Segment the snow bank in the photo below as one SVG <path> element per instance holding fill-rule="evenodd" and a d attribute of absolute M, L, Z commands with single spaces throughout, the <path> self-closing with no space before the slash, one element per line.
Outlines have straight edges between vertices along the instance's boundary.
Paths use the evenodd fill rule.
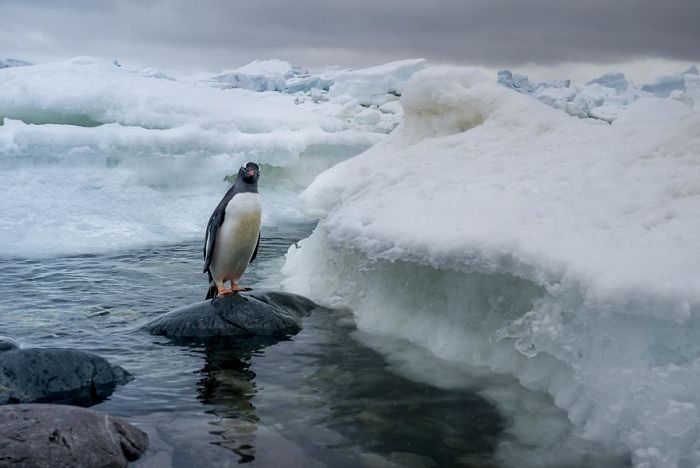
<path fill-rule="evenodd" d="M 499 87 L 476 71 L 433 66 L 414 75 L 402 94 L 405 122 L 387 138 L 365 152 L 322 173 L 302 195 L 310 211 L 322 219 L 314 233 L 287 253 L 284 287 L 328 304 L 351 306 L 362 330 L 405 338 L 430 350 L 438 357 L 465 366 L 481 366 L 516 377 L 528 389 L 546 392 L 567 415 L 580 439 L 599 442 L 615 454 L 628 452 L 639 467 L 700 463 L 700 372 L 700 116 L 678 100 L 638 97 L 612 126 L 592 119 L 573 119 L 527 96 Z"/>

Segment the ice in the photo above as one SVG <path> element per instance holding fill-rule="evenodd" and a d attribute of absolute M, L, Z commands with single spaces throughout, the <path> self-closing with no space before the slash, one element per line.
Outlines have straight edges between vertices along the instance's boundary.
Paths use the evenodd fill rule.
<path fill-rule="evenodd" d="M 334 82 L 332 78 L 331 78 L 322 74 L 320 75 L 296 76 L 288 79 L 285 84 L 284 92 L 292 94 L 298 93 L 309 92 L 316 90 L 328 91 Z"/>
<path fill-rule="evenodd" d="M 511 88 L 524 93 L 534 95 L 540 90 L 548 88 L 569 88 L 571 84 L 570 80 L 555 80 L 536 83 L 531 83 L 526 75 L 513 74 L 510 70 L 502 70 L 497 73 L 497 83 L 505 87 Z"/>
<path fill-rule="evenodd" d="M 230 88 L 241 88 L 258 92 L 269 91 L 283 91 L 286 86 L 286 80 L 292 76 L 300 74 L 300 70 L 296 69 L 288 62 L 277 59 L 270 60 L 256 60 L 246 65 L 234 70 L 225 72 L 211 78 L 211 83 L 223 89 Z"/>
<path fill-rule="evenodd" d="M 678 75 L 670 75 L 658 78 L 655 83 L 646 84 L 641 86 L 642 90 L 660 97 L 669 97 L 673 91 L 683 91 L 686 89 L 685 78 L 689 74 L 691 77 L 700 75 L 697 66 L 693 65 L 686 71 Z"/>
<path fill-rule="evenodd" d="M 500 87 L 475 70 L 432 66 L 413 75 L 401 94 L 405 120 L 391 135 L 362 154 L 340 163 L 319 176 L 302 195 L 309 213 L 322 218 L 314 233 L 289 251 L 283 271 L 285 287 L 330 305 L 351 307 L 362 330 L 407 340 L 460 367 L 481 366 L 496 374 L 513 376 L 527 389 L 547 393 L 569 418 L 575 439 L 599 444 L 611 457 L 629 455 L 637 466 L 699 465 L 700 429 L 696 415 L 700 404 L 700 158 L 700 116 L 681 101 L 641 96 L 626 106 L 611 126 L 594 119 L 574 119 L 525 95 Z M 593 82 L 586 93 L 592 103 L 602 103 L 616 89 Z M 511 397 L 494 395 L 501 406 Z M 514 453 L 505 441 L 501 454 Z"/>
<path fill-rule="evenodd" d="M 281 60 L 255 61 L 236 70 L 226 72 L 204 81 L 220 89 L 241 88 L 259 92 L 274 91 L 297 95 L 313 96 L 316 102 L 330 100 L 344 104 L 350 103 L 354 106 L 377 107 L 392 101 L 396 101 L 404 84 L 412 74 L 428 65 L 424 59 L 410 59 L 369 68 L 354 70 L 328 70 L 312 73 Z M 381 124 L 382 131 L 389 131 L 396 126 Z"/>
<path fill-rule="evenodd" d="M 614 89 L 618 94 L 627 91 L 630 84 L 626 79 L 624 73 L 607 73 L 603 75 L 586 83 L 588 86 L 596 84 L 605 87 Z"/>
<path fill-rule="evenodd" d="M 341 105 L 324 102 L 297 103 L 294 96 L 280 93 L 268 94 L 239 89 L 217 89 L 200 82 L 164 79 L 158 70 L 115 66 L 113 62 L 91 57 L 78 57 L 67 61 L 0 70 L 0 180 L 4 191 L 0 206 L 0 254 L 41 255 L 58 253 L 89 252 L 166 242 L 174 242 L 201 236 L 201 227 L 229 184 L 223 178 L 236 171 L 241 163 L 251 159 L 264 164 L 261 185 L 265 198 L 264 222 L 269 225 L 288 220 L 307 220 L 296 204 L 297 193 L 318 173 L 339 160 L 355 154 L 376 143 L 391 126 L 388 113 L 379 120 L 369 115 L 347 119 L 333 116 Z M 366 109 L 357 105 L 353 116 Z"/>
<path fill-rule="evenodd" d="M 582 85 L 571 86 L 570 80 L 555 80 L 538 83 L 531 83 L 526 75 L 515 74 L 508 70 L 499 71 L 497 77 L 498 84 L 516 91 L 533 96 L 550 106 L 580 118 L 591 118 L 605 121 L 610 123 L 617 119 L 633 102 L 640 98 L 653 96 L 673 98 L 684 103 L 689 107 L 694 107 L 694 103 L 700 98 L 700 78 L 698 68 L 694 65 L 683 73 L 660 78 L 654 83 L 638 87 L 628 81 L 623 73 L 607 73 Z"/>
<path fill-rule="evenodd" d="M 32 65 L 32 63 L 16 59 L 6 58 L 8 59 L 0 59 L 0 69 L 12 67 L 28 66 Z"/>
<path fill-rule="evenodd" d="M 157 68 L 151 67 L 147 67 L 145 68 L 137 68 L 131 71 L 142 76 L 157 79 L 171 80 L 172 81 L 176 80 L 175 78 L 169 75 L 163 71 Z"/>
<path fill-rule="evenodd" d="M 355 99 L 362 105 L 382 105 L 397 98 L 402 92 L 404 84 L 414 73 L 424 68 L 429 64 L 423 59 L 410 59 L 391 63 L 375 67 L 339 72 L 333 77 L 334 83 L 330 89 L 331 96 L 337 99 L 346 96 L 350 99 Z"/>

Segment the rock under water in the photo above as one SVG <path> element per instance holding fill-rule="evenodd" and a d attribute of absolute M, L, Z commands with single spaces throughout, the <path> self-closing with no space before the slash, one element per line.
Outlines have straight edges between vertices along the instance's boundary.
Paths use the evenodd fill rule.
<path fill-rule="evenodd" d="M 235 294 L 204 301 L 177 309 L 156 318 L 144 326 L 144 330 L 153 334 L 166 336 L 175 340 L 196 341 L 208 341 L 219 338 L 262 337 L 281 337 L 297 333 L 301 328 L 301 319 L 320 306 L 305 297 L 289 293 L 273 291 L 257 291 Z"/>
<path fill-rule="evenodd" d="M 8 337 L 2 336 L 0 336 L 0 353 L 3 352 L 19 348 L 15 341 Z"/>
<path fill-rule="evenodd" d="M 0 404 L 42 402 L 53 402 L 77 404 L 87 406 L 100 402 L 112 394 L 115 387 L 131 380 L 131 376 L 121 367 L 113 365 L 97 355 L 77 350 L 48 348 L 44 349 L 31 348 L 29 349 L 16 349 L 0 353 Z"/>
<path fill-rule="evenodd" d="M 139 458 L 148 446 L 148 436 L 142 431 L 120 418 L 114 417 L 88 409 L 61 405 L 33 404 L 21 404 L 0 407 L 0 466 L 5 467 L 49 468 L 72 467 L 126 467 L 128 463 Z"/>

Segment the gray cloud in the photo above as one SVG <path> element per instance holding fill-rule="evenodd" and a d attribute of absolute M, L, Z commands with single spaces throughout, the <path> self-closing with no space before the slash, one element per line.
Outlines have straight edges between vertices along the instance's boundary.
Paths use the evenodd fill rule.
<path fill-rule="evenodd" d="M 253 58 L 280 57 L 308 67 L 326 64 L 359 65 L 421 56 L 435 62 L 517 66 L 524 63 L 553 64 L 566 61 L 609 62 L 653 57 L 700 62 L 700 3 L 696 0 L 530 0 L 359 0 L 349 1 L 313 0 L 259 0 L 255 1 L 207 0 L 196 2 L 185 0 L 36 1 L 0 0 L 0 55 L 13 55 L 21 58 L 70 56 L 85 54 L 112 57 L 165 67 L 180 64 L 217 68 L 237 66 Z"/>

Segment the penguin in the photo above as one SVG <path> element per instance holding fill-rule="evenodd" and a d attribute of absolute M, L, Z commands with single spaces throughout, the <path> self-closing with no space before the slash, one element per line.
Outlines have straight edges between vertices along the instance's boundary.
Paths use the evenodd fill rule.
<path fill-rule="evenodd" d="M 204 253 L 204 272 L 208 274 L 210 286 L 205 299 L 210 299 L 251 289 L 242 287 L 237 283 L 249 264 L 256 258 L 260 241 L 261 207 L 257 184 L 260 174 L 260 169 L 257 163 L 247 162 L 239 169 L 236 182 L 226 193 L 213 212 L 209 220 L 205 234 Z M 229 280 L 231 287 L 227 289 L 224 285 Z"/>

